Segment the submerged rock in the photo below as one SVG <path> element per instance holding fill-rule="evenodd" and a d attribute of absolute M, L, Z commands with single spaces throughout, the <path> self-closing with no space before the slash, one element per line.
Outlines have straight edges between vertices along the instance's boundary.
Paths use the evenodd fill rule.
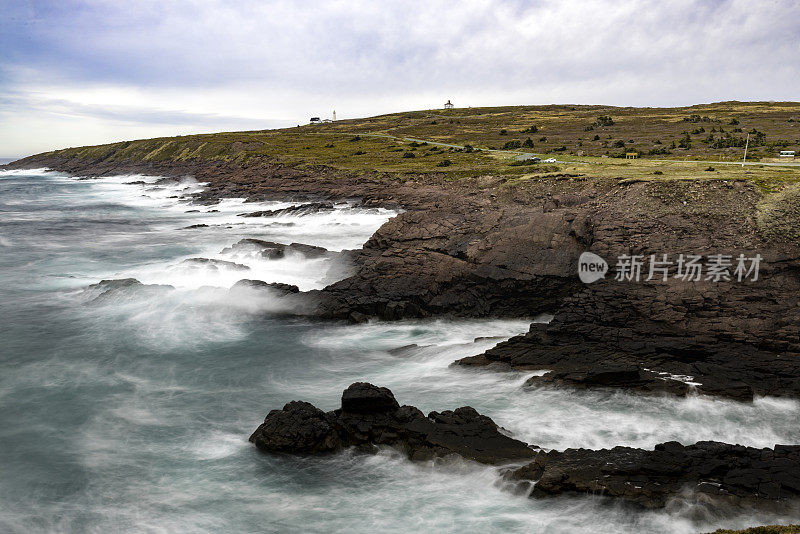
<path fill-rule="evenodd" d="M 232 270 L 242 271 L 251 270 L 247 265 L 240 264 L 233 262 L 223 260 L 204 258 L 188 258 L 181 263 L 195 267 L 202 266 L 217 269 L 221 267 Z"/>
<path fill-rule="evenodd" d="M 138 279 L 132 278 L 126 278 L 124 279 L 105 279 L 95 284 L 92 284 L 87 288 L 92 289 L 96 289 L 105 291 L 115 289 L 136 286 L 144 286 Z"/>
<path fill-rule="evenodd" d="M 490 418 L 482 415 L 469 406 L 452 411 L 432 412 L 426 416 L 414 406 L 400 406 L 390 390 L 361 382 L 353 384 L 343 392 L 341 408 L 327 413 L 306 402 L 293 401 L 285 405 L 283 409 L 270 411 L 264 422 L 249 438 L 262 451 L 301 454 L 311 454 L 333 452 L 348 447 L 355 447 L 367 451 L 373 450 L 378 445 L 392 446 L 404 451 L 411 459 L 422 460 L 454 454 L 480 462 L 492 464 L 533 458 L 536 454 L 527 444 L 505 435 Z"/>
<path fill-rule="evenodd" d="M 279 259 L 283 258 L 288 254 L 296 253 L 311 259 L 327 256 L 331 254 L 327 249 L 317 246 L 298 243 L 285 244 L 252 238 L 245 238 L 230 247 L 224 248 L 220 253 L 227 254 L 241 252 L 254 252 L 259 253 L 264 259 Z"/>
<path fill-rule="evenodd" d="M 160 295 L 168 291 L 174 290 L 174 287 L 170 285 L 150 284 L 145 284 L 134 278 L 127 278 L 123 279 L 106 279 L 94 284 L 88 286 L 87 291 L 96 295 L 91 301 L 93 303 L 102 303 L 111 301 L 115 299 L 123 299 L 133 297 L 139 298 Z"/>
<path fill-rule="evenodd" d="M 509 480 L 535 482 L 531 496 L 537 498 L 570 493 L 588 493 L 618 498 L 649 508 L 659 508 L 665 506 L 671 498 L 693 492 L 702 496 L 707 501 L 736 504 L 761 504 L 766 502 L 795 500 L 800 498 L 800 446 L 777 445 L 771 450 L 707 441 L 687 446 L 673 441 L 656 445 L 654 450 L 620 447 L 599 450 L 569 449 L 563 451 L 539 452 L 532 463 L 508 473 Z"/>

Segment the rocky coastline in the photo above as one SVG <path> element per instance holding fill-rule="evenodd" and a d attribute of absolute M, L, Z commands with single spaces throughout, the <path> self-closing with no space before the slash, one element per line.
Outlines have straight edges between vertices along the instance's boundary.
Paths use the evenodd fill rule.
<path fill-rule="evenodd" d="M 176 178 L 190 176 L 209 184 L 196 200 L 205 203 L 232 196 L 256 200 L 273 199 L 316 202 L 324 210 L 332 201 L 355 200 L 365 206 L 401 207 L 404 211 L 381 227 L 361 249 L 346 254 L 353 267 L 350 276 L 323 289 L 294 296 L 302 312 L 322 318 L 359 322 L 374 318 L 390 320 L 438 316 L 487 317 L 531 317 L 544 312 L 555 316 L 549 324 L 531 324 L 531 331 L 458 363 L 550 372 L 531 381 L 566 387 L 614 388 L 660 394 L 704 393 L 746 401 L 765 395 L 797 397 L 800 391 L 800 247 L 793 239 L 776 237 L 758 222 L 759 203 L 763 197 L 756 184 L 748 181 L 687 181 L 624 183 L 578 176 L 513 187 L 490 175 L 449 182 L 434 175 L 396 177 L 368 173 L 344 176 L 326 168 L 294 168 L 263 160 L 239 166 L 221 162 L 108 162 L 45 155 L 27 158 L 6 167 L 46 167 L 87 177 L 139 172 Z M 577 280 L 577 257 L 586 250 L 610 260 L 623 255 L 699 254 L 762 255 L 761 271 L 758 281 L 685 281 L 676 279 L 633 282 L 616 282 L 611 275 L 588 286 Z M 286 250 L 273 245 L 265 253 L 280 256 Z M 307 254 L 324 253 L 287 246 Z"/>
<path fill-rule="evenodd" d="M 488 175 L 449 182 L 435 175 L 394 177 L 374 174 L 343 176 L 325 168 L 291 168 L 267 160 L 241 167 L 221 162 L 114 163 L 48 156 L 27 158 L 5 168 L 45 167 L 85 177 L 137 173 L 178 178 L 190 176 L 209 185 L 195 200 L 210 203 L 224 197 L 316 202 L 321 210 L 343 199 L 366 206 L 400 208 L 404 211 L 382 226 L 360 250 L 346 252 L 351 275 L 321 290 L 305 292 L 246 279 L 238 286 L 268 289 L 293 302 L 300 313 L 320 318 L 355 322 L 432 317 L 531 317 L 545 312 L 554 316 L 548 324 L 533 323 L 529 332 L 501 343 L 483 354 L 459 360 L 455 365 L 546 372 L 527 381 L 528 387 L 606 388 L 658 395 L 704 394 L 748 402 L 759 396 L 800 397 L 800 247 L 792 239 L 777 237 L 758 220 L 762 192 L 750 181 L 627 182 L 573 176 L 518 186 Z M 400 406 L 388 390 L 359 382 L 344 392 L 341 409 L 326 413 L 305 402 L 294 402 L 271 412 L 250 439 L 259 449 L 272 453 L 310 454 L 331 453 L 351 446 L 367 452 L 377 446 L 394 446 L 416 461 L 454 454 L 488 464 L 514 463 L 505 478 L 537 498 L 572 493 L 598 493 L 649 508 L 662 507 L 686 490 L 717 502 L 762 506 L 766 503 L 796 503 L 800 492 L 800 446 L 778 445 L 768 450 L 705 441 L 687 446 L 672 442 L 647 450 L 624 447 L 602 450 L 543 451 L 510 437 L 489 418 L 468 407 L 425 415 L 412 406 Z M 764 258 L 758 281 L 684 281 L 673 278 L 635 283 L 606 278 L 587 286 L 576 275 L 578 256 L 587 250 L 609 260 L 624 255 L 698 254 L 759 255 Z M 263 248 L 265 257 L 279 258 L 288 253 L 327 255 L 326 250 L 264 242 L 236 244 Z M 269 218 L 273 213 L 242 214 Z"/>

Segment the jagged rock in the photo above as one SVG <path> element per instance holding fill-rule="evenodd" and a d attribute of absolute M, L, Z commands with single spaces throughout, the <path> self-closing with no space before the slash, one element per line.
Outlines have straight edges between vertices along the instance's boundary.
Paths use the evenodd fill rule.
<path fill-rule="evenodd" d="M 331 202 L 314 202 L 305 204 L 292 206 L 285 208 L 273 210 L 266 210 L 240 214 L 238 216 L 247 217 L 275 217 L 285 215 L 305 215 L 325 211 L 329 211 L 334 209 L 334 204 Z"/>
<path fill-rule="evenodd" d="M 188 226 L 181 229 L 191 229 L 206 228 L 210 225 L 204 224 L 195 224 Z"/>
<path fill-rule="evenodd" d="M 366 451 L 373 450 L 376 445 L 392 446 L 404 451 L 411 459 L 420 460 L 456 454 L 468 459 L 493 464 L 535 457 L 535 452 L 524 443 L 506 436 L 492 420 L 469 407 L 459 408 L 453 411 L 431 412 L 427 417 L 414 406 L 400 406 L 389 389 L 362 382 L 353 384 L 343 392 L 341 409 L 325 413 L 306 402 L 290 402 L 281 410 L 271 410 L 263 423 L 249 438 L 262 451 L 303 454 L 333 452 L 348 447 L 356 447 Z"/>
<path fill-rule="evenodd" d="M 295 294 L 299 292 L 299 288 L 295 285 L 276 282 L 265 282 L 260 280 L 242 279 L 237 282 L 231 287 L 231 291 L 244 288 L 263 290 L 269 291 L 280 296 L 284 296 L 290 294 Z"/>
<path fill-rule="evenodd" d="M 761 449 L 708 441 L 704 441 L 686 447 L 677 442 L 668 442 L 657 445 L 652 451 L 627 447 L 600 450 L 570 449 L 563 451 L 539 452 L 533 462 L 506 475 L 510 480 L 535 482 L 531 495 L 538 498 L 569 493 L 588 493 L 618 498 L 649 508 L 664 507 L 671 498 L 689 489 L 721 502 L 758 504 L 767 501 L 781 501 L 800 498 L 800 446 L 777 445 L 772 449 Z"/>
<path fill-rule="evenodd" d="M 201 266 L 215 269 L 222 268 L 239 271 L 251 270 L 247 265 L 240 264 L 233 262 L 223 260 L 204 258 L 190 258 L 183 261 L 182 263 L 190 266 L 197 267 Z"/>

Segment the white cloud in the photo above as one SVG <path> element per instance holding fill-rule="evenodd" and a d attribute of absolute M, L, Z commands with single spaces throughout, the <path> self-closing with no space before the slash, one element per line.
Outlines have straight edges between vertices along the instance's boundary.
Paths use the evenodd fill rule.
<path fill-rule="evenodd" d="M 136 3 L 96 2 L 54 13 L 41 10 L 30 17 L 29 27 L 14 29 L 16 35 L 29 36 L 3 57 L 0 96 L 7 102 L 0 114 L 0 153 L 22 153 L 96 140 L 106 134 L 113 139 L 200 129 L 251 128 L 254 123 L 267 127 L 302 122 L 312 115 L 328 116 L 333 108 L 341 118 L 439 106 L 448 97 L 460 106 L 563 103 L 601 103 L 619 105 L 681 105 L 720 100 L 785 100 L 795 98 L 800 75 L 796 55 L 800 23 L 800 4 L 789 0 L 772 2 L 681 0 L 660 3 L 642 0 L 543 1 L 390 2 L 344 1 L 320 2 L 155 2 L 150 0 Z M 38 136 L 16 137 L 7 129 L 24 125 L 29 116 L 31 129 L 42 128 Z M 48 122 L 74 125 L 70 128 L 47 128 Z"/>

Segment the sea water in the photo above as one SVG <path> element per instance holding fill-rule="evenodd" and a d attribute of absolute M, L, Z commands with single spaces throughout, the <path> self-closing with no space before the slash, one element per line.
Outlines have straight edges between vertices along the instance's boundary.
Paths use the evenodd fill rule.
<path fill-rule="evenodd" d="M 800 402 L 763 397 L 750 404 L 699 397 L 683 399 L 522 387 L 529 374 L 449 367 L 453 360 L 482 352 L 548 316 L 510 320 L 423 320 L 352 325 L 286 317 L 278 302 L 261 293 L 228 291 L 241 278 L 296 284 L 303 290 L 321 288 L 346 272 L 335 260 L 292 255 L 274 261 L 244 252 L 222 252 L 242 238 L 323 246 L 334 251 L 360 247 L 395 212 L 340 204 L 330 211 L 273 217 L 241 217 L 242 213 L 291 206 L 291 202 L 250 203 L 230 198 L 211 205 L 195 204 L 191 195 L 204 187 L 191 179 L 164 181 L 148 175 L 83 179 L 45 170 L 0 171 L 0 532 L 570 532 L 695 532 L 793 520 L 782 515 L 746 513 L 716 515 L 691 502 L 678 500 L 666 511 L 639 511 L 589 495 L 534 500 L 503 484 L 500 469 L 455 459 L 413 463 L 388 448 L 373 456 L 347 452 L 318 459 L 260 454 L 246 439 L 269 411 L 291 400 L 307 400 L 326 410 L 338 407 L 341 391 L 355 380 L 390 387 L 400 401 L 429 412 L 471 405 L 526 442 L 545 448 L 634 446 L 647 448 L 664 441 L 716 440 L 761 447 L 800 442 Z M 126 290 L 116 298 L 96 300 L 91 284 L 120 277 L 174 287 L 162 291 Z M 189 258 L 219 259 L 248 266 L 248 271 L 184 263 Z"/>

